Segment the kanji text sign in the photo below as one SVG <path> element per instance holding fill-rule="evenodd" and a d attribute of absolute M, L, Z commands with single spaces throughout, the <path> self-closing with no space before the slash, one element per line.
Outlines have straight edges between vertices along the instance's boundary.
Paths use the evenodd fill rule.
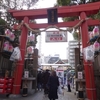
<path fill-rule="evenodd" d="M 46 31 L 45 40 L 47 42 L 67 42 L 67 33 L 64 31 Z"/>

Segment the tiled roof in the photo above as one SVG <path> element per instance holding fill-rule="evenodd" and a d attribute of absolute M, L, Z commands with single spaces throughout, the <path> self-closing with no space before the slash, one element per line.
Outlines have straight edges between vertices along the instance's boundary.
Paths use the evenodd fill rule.
<path fill-rule="evenodd" d="M 59 57 L 51 57 L 48 61 L 49 64 L 53 64 L 57 62 L 59 59 Z"/>
<path fill-rule="evenodd" d="M 58 57 L 52 57 L 48 60 L 48 64 L 64 64 L 68 63 L 68 60 L 62 60 Z"/>

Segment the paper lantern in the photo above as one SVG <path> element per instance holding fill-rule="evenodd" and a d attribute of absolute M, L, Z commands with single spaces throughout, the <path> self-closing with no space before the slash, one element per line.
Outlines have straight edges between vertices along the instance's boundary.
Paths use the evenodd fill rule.
<path fill-rule="evenodd" d="M 93 30 L 93 36 L 98 36 L 99 34 L 99 28 L 97 27 L 96 26 Z"/>
<path fill-rule="evenodd" d="M 28 37 L 28 41 L 31 42 L 35 40 L 35 36 L 33 35 Z"/>
<path fill-rule="evenodd" d="M 8 51 L 9 49 L 9 42 L 7 40 L 4 44 L 4 48 L 3 49 L 4 51 Z"/>
<path fill-rule="evenodd" d="M 94 52 L 95 51 L 99 51 L 100 49 L 100 45 L 96 40 L 93 45 Z"/>
<path fill-rule="evenodd" d="M 13 52 L 13 47 L 10 43 L 8 51 L 11 52 Z"/>
<path fill-rule="evenodd" d="M 6 37 L 9 38 L 10 38 L 11 32 L 9 29 L 6 29 L 5 32 Z"/>
<path fill-rule="evenodd" d="M 89 32 L 89 37 L 91 40 L 94 36 L 93 37 L 93 32 Z"/>
<path fill-rule="evenodd" d="M 11 32 L 10 36 L 10 40 L 13 41 L 14 41 L 15 37 L 14 33 Z"/>
<path fill-rule="evenodd" d="M 91 45 L 83 49 L 84 57 L 85 60 L 88 61 L 92 61 L 93 63 L 94 59 L 94 54 L 93 45 Z"/>
<path fill-rule="evenodd" d="M 33 52 L 33 50 L 31 46 L 30 45 L 27 49 L 27 53 L 30 54 L 34 53 Z"/>

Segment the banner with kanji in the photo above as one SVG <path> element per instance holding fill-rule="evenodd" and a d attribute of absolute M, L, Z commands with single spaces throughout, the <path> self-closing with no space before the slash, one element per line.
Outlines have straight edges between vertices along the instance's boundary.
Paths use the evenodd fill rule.
<path fill-rule="evenodd" d="M 67 32 L 65 31 L 46 31 L 45 40 L 47 42 L 67 42 Z"/>

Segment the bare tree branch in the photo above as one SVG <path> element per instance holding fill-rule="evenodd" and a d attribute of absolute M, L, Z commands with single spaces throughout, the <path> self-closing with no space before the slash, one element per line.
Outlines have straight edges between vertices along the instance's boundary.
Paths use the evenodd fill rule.
<path fill-rule="evenodd" d="M 37 0 L 0 0 L 0 16 L 8 22 L 6 23 L 9 23 L 11 25 L 15 23 L 17 21 L 13 18 L 12 17 L 7 11 L 10 9 L 14 9 L 19 10 L 24 9 L 22 10 L 27 9 L 29 9 L 39 1 Z"/>

